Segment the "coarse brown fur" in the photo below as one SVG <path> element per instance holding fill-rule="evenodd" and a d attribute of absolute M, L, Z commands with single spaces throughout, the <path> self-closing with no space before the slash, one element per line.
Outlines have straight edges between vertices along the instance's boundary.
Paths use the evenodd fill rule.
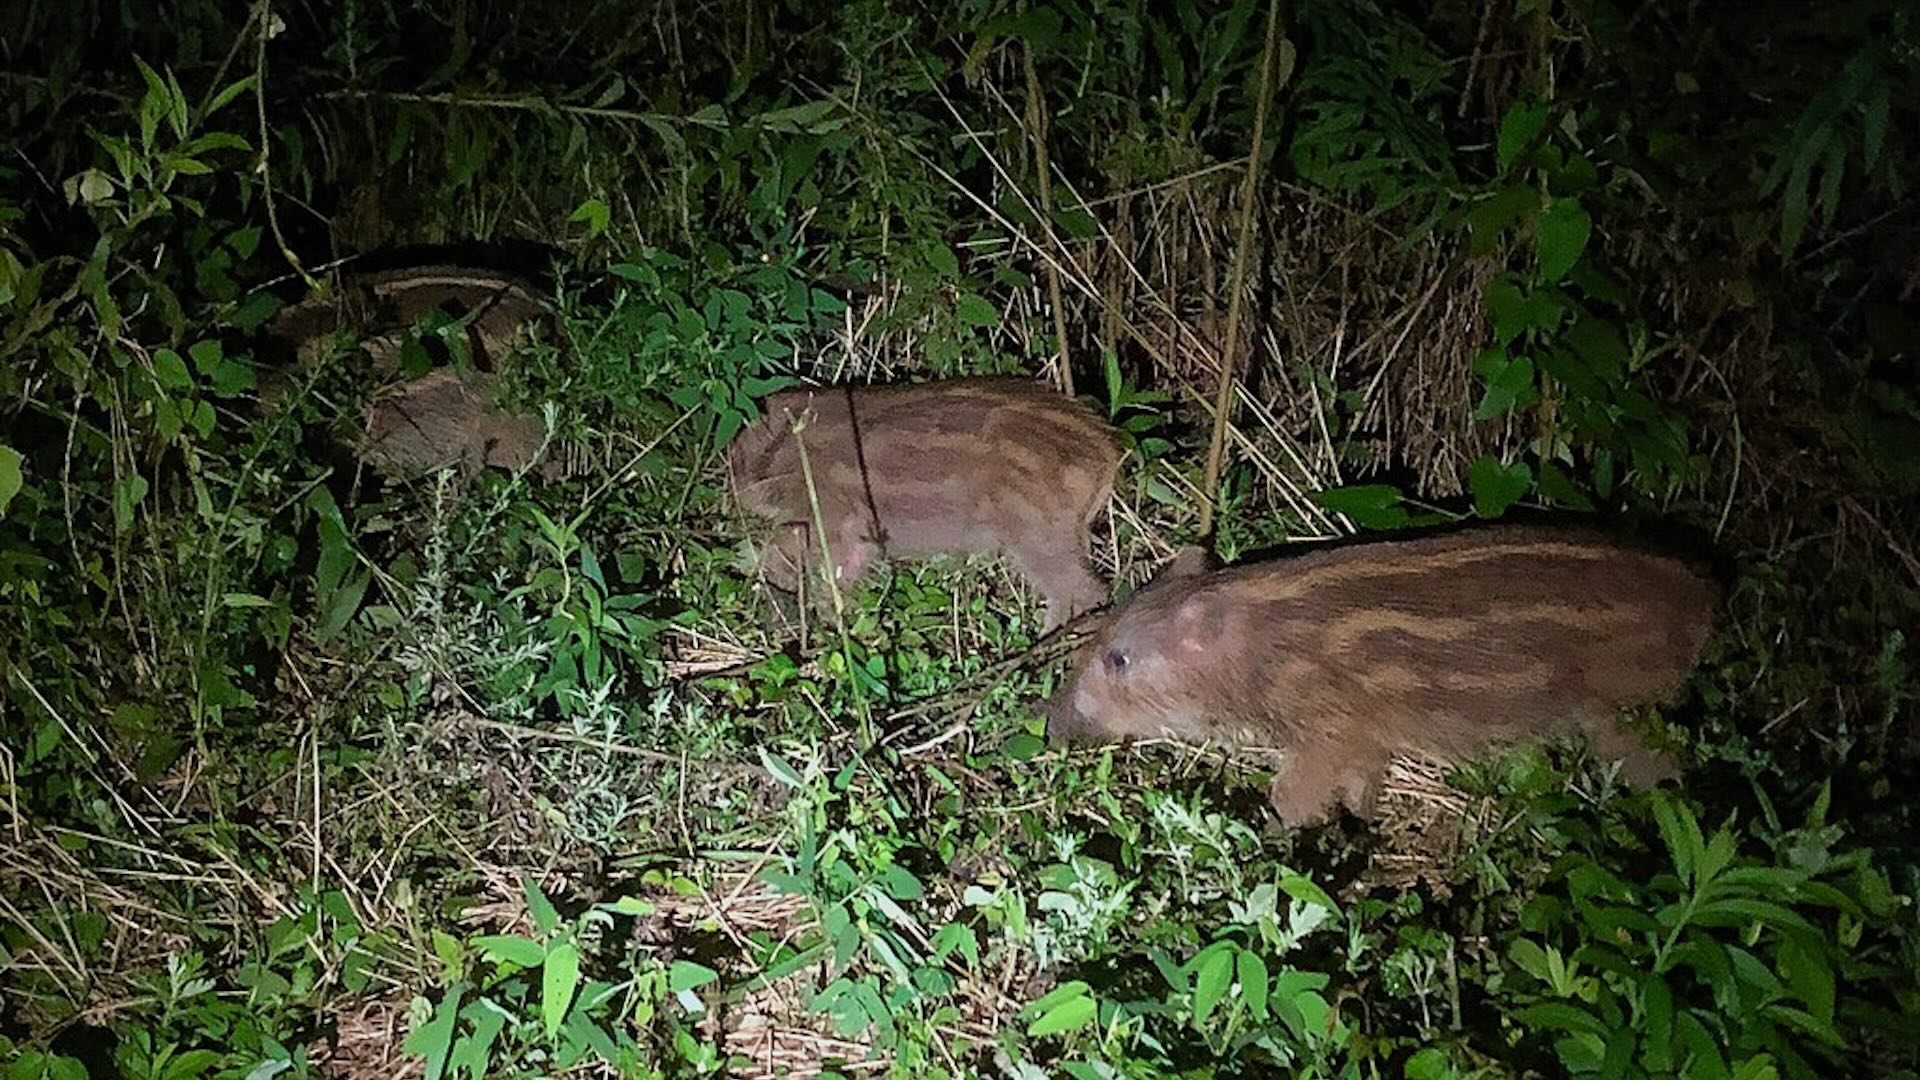
<path fill-rule="evenodd" d="M 480 373 L 463 374 L 444 367 L 401 385 L 372 402 L 358 450 L 362 458 L 383 471 L 403 475 L 415 475 L 454 465 L 469 473 L 487 466 L 518 472 L 534 464 L 546 439 L 541 419 L 502 410 L 489 400 L 493 377 Z M 563 463 L 550 456 L 534 470 L 545 479 L 559 479 Z"/>
<path fill-rule="evenodd" d="M 1075 669 L 1047 708 L 1051 736 L 1116 740 L 1160 736 L 1279 748 L 1287 759 L 1269 794 L 1283 821 L 1297 825 L 1317 820 L 1339 803 L 1366 817 L 1390 758 L 1406 751 L 1462 760 L 1502 744 L 1582 730 L 1630 782 L 1649 784 L 1672 774 L 1672 762 L 1617 725 L 1621 709 L 1670 699 L 1702 653 L 1719 603 L 1714 585 L 1690 565 L 1582 528 L 1492 527 L 1424 538 L 1347 546 L 1209 572 L 1189 553 L 1117 611 L 1076 660 Z"/>
<path fill-rule="evenodd" d="M 488 466 L 517 471 L 532 465 L 544 442 L 545 429 L 540 417 L 503 410 L 491 401 L 496 374 L 532 324 L 548 315 L 548 308 L 519 279 L 487 269 L 454 265 L 426 265 L 344 275 L 338 294 L 315 298 L 286 309 L 273 321 L 269 332 L 292 342 L 301 363 L 311 363 L 331 335 L 349 327 L 367 335 L 362 342 L 377 378 L 398 373 L 404 332 L 433 310 L 452 318 L 471 318 L 464 331 L 469 371 L 442 366 L 382 391 L 369 405 L 359 431 L 352 438 L 357 456 L 384 472 L 410 476 L 457 464 L 466 472 Z M 557 480 L 565 470 L 556 455 L 540 463 L 534 474 Z M 290 385 L 284 377 L 263 382 L 263 399 L 274 399 Z"/>
<path fill-rule="evenodd" d="M 800 589 L 803 566 L 815 571 L 822 564 L 800 452 L 803 445 L 819 501 L 826 545 L 840 589 L 850 589 L 876 558 L 910 558 L 949 554 L 1003 555 L 1045 597 L 1047 629 L 1105 601 L 1108 589 L 1088 568 L 1089 526 L 1109 499 L 1123 451 L 1115 432 L 1093 412 L 1034 379 L 1005 377 L 957 379 L 916 385 L 785 391 L 766 400 L 764 419 L 737 435 L 727 459 L 739 506 L 772 526 L 757 562 L 769 582 L 790 593 Z M 816 603 L 828 598 L 818 583 L 809 586 Z M 797 446 L 792 426 L 803 423 Z"/>

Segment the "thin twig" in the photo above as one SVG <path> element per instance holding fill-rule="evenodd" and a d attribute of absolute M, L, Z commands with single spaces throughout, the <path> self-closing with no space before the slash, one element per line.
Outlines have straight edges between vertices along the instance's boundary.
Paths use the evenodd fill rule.
<path fill-rule="evenodd" d="M 1274 74 L 1280 39 L 1279 0 L 1270 0 L 1263 60 L 1262 79 L 1243 184 L 1241 212 L 1234 262 L 1228 284 L 1229 304 L 1224 340 L 1219 345 L 1219 371 L 1212 431 L 1204 475 L 1203 498 L 1199 506 L 1198 532 L 1203 539 L 1211 540 L 1226 436 L 1230 420 L 1240 326 L 1243 315 L 1247 262 L 1250 252 L 1269 104 L 1274 93 Z"/>
<path fill-rule="evenodd" d="M 1053 206 L 1048 146 L 1048 129 L 1044 97 L 1033 58 L 1033 46 L 1030 41 L 1022 44 L 1021 51 L 1026 79 L 1029 137 L 1033 145 L 1035 170 L 1041 212 L 1050 220 Z M 1056 263 L 1049 261 L 1046 267 L 1049 299 L 1055 326 L 1059 384 L 1063 394 L 1071 398 L 1075 394 L 1068 340 L 1068 324 L 1064 305 L 1060 271 Z"/>

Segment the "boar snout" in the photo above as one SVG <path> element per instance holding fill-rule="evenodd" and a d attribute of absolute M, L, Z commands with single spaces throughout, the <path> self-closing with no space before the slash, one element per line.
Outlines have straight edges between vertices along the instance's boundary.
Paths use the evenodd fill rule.
<path fill-rule="evenodd" d="M 1045 730 L 1048 741 L 1056 746 L 1083 740 L 1091 733 L 1091 724 L 1085 716 L 1075 705 L 1073 699 L 1073 688 L 1071 684 L 1062 687 L 1040 705 L 1039 711 L 1045 721 Z"/>

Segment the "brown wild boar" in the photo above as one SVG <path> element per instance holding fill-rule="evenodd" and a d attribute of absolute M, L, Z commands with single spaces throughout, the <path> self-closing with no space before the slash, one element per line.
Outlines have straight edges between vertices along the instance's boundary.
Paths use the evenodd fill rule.
<path fill-rule="evenodd" d="M 1631 783 L 1650 784 L 1673 774 L 1671 762 L 1617 724 L 1621 709 L 1668 700 L 1700 656 L 1714 621 L 1718 593 L 1708 580 L 1680 561 L 1614 542 L 1586 530 L 1506 526 L 1400 541 L 1347 546 L 1208 572 L 1199 551 L 1189 551 L 1114 613 L 1076 660 L 1075 669 L 1046 707 L 1050 738 L 1116 740 L 1159 737 L 1278 748 L 1286 756 L 1268 794 L 1281 819 L 1291 825 L 1309 824 L 1343 804 L 1362 818 L 1371 815 L 1380 781 L 1394 754 L 1415 751 L 1459 761 L 1506 743 L 1582 730 Z"/>
<path fill-rule="evenodd" d="M 398 363 L 401 333 L 435 309 L 452 318 L 473 317 L 465 329 L 471 363 L 482 370 L 498 370 L 504 357 L 519 343 L 526 329 L 549 314 L 549 308 L 525 285 L 512 277 L 481 268 L 432 265 L 363 273 L 344 273 L 338 291 L 289 306 L 274 317 L 267 332 L 293 343 L 300 364 L 313 361 L 333 333 L 349 327 L 372 336 L 364 343 L 378 372 L 390 372 Z"/>
<path fill-rule="evenodd" d="M 985 554 L 1003 555 L 1044 597 L 1048 630 L 1107 599 L 1107 588 L 1088 569 L 1089 525 L 1109 500 L 1123 450 L 1115 432 L 1089 409 L 1031 378 L 963 378 L 915 385 L 784 391 L 765 400 L 763 420 L 738 434 L 728 452 L 729 469 L 738 504 L 771 526 L 771 536 L 756 555 L 767 581 L 790 593 L 799 590 L 807 567 L 806 587 L 816 605 L 829 599 L 819 577 L 820 549 L 813 539 L 813 512 L 791 426 L 797 418 L 818 498 L 827 547 L 840 589 L 851 589 L 876 558 Z"/>
<path fill-rule="evenodd" d="M 530 466 L 541 452 L 546 434 L 541 418 L 507 412 L 488 400 L 493 378 L 480 372 L 463 376 L 452 368 L 439 368 L 377 397 L 368 412 L 364 434 L 357 448 L 361 458 L 383 471 L 406 475 L 432 471 L 452 464 L 469 473 L 488 466 L 515 472 Z M 559 479 L 563 474 L 563 461 L 550 456 L 533 471 L 545 479 Z"/>

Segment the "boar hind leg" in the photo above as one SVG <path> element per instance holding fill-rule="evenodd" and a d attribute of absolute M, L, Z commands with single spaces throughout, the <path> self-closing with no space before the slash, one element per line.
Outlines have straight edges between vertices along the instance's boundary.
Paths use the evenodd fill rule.
<path fill-rule="evenodd" d="M 1097 608 L 1109 600 L 1109 589 L 1091 571 L 1084 556 L 1085 536 L 1054 538 L 1041 543 L 1030 543 L 1010 554 L 1016 571 L 1041 593 L 1044 603 L 1042 633 L 1050 632 L 1082 613 Z"/>
<path fill-rule="evenodd" d="M 1586 726 L 1595 754 L 1601 761 L 1618 761 L 1620 765 L 1620 778 L 1636 788 L 1647 789 L 1678 776 L 1678 770 L 1673 760 L 1667 753 L 1649 746 L 1639 734 L 1621 725 L 1616 718 L 1609 718 Z"/>
<path fill-rule="evenodd" d="M 1290 750 L 1286 764 L 1275 774 L 1269 789 L 1269 799 L 1283 823 L 1295 829 L 1325 821 L 1342 806 L 1364 820 L 1372 818 L 1380 784 L 1391 756 L 1381 748 L 1316 741 L 1303 743 Z"/>

